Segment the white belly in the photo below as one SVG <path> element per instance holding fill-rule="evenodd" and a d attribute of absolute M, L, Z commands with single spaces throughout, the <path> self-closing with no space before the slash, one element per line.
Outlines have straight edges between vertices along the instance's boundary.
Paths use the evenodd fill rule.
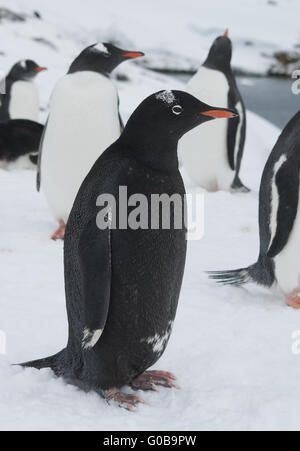
<path fill-rule="evenodd" d="M 291 233 L 287 244 L 280 254 L 275 257 L 275 275 L 279 285 L 282 290 L 285 294 L 290 294 L 296 289 L 300 291 L 300 212 L 299 203 L 296 219 Z"/>
<path fill-rule="evenodd" d="M 118 99 L 116 89 L 111 81 L 102 75 L 91 72 L 81 72 L 64 76 L 56 86 L 52 96 L 49 119 L 43 143 L 41 166 L 41 184 L 53 213 L 58 220 L 62 219 L 66 222 L 78 191 L 82 182 L 97 159 L 105 149 L 119 137 L 120 131 L 118 112 Z"/>
<path fill-rule="evenodd" d="M 19 81 L 12 84 L 11 93 L 9 108 L 9 112 L 11 119 L 26 119 L 36 121 L 38 121 L 39 117 L 39 102 L 38 91 L 36 85 L 32 82 L 23 81 Z"/>
<path fill-rule="evenodd" d="M 187 172 L 194 183 L 210 191 L 221 189 L 229 189 L 233 180 L 234 174 L 229 165 L 227 154 L 227 125 L 228 121 L 224 119 L 218 119 L 202 124 L 189 132 L 179 141 L 179 155 Z M 228 96 L 229 86 L 226 78 L 221 72 L 203 67 L 201 67 L 196 74 L 187 85 L 186 91 L 193 95 L 203 102 L 212 106 L 226 108 L 228 107 Z"/>

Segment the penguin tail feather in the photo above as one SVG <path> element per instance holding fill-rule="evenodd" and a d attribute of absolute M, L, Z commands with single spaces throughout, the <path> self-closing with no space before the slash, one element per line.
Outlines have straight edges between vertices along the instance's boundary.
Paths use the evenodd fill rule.
<path fill-rule="evenodd" d="M 244 268 L 235 270 L 223 271 L 211 271 L 207 272 L 209 278 L 216 281 L 216 283 L 223 285 L 233 285 L 238 286 L 243 285 L 249 282 L 255 282 L 251 275 L 251 267 L 247 267 L 249 268 Z"/>
<path fill-rule="evenodd" d="M 38 369 L 38 370 L 46 368 L 50 368 L 55 371 L 57 368 L 58 360 L 61 355 L 62 355 L 63 351 L 60 351 L 60 352 L 52 356 L 51 356 L 44 358 L 26 362 L 22 363 L 14 364 L 16 365 L 24 367 L 29 367 Z"/>

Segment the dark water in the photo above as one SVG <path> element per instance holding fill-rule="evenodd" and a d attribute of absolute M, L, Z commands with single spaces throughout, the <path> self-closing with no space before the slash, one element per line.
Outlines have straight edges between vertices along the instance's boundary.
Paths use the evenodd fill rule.
<path fill-rule="evenodd" d="M 294 79 L 269 77 L 250 77 L 242 76 L 237 78 L 237 82 L 247 108 L 258 114 L 273 123 L 277 126 L 282 129 L 292 117 L 300 108 L 300 94 L 296 95 L 292 93 L 292 85 L 295 81 Z M 180 79 L 186 82 L 192 77 L 190 76 L 182 76 L 181 74 Z"/>
<path fill-rule="evenodd" d="M 246 104 L 247 108 L 251 110 L 272 122 L 282 129 L 292 117 L 300 108 L 300 94 L 296 95 L 292 93 L 292 84 L 296 81 L 293 79 L 285 79 L 270 77 L 252 78 L 242 77 L 238 77 L 237 81 L 244 100 Z"/>

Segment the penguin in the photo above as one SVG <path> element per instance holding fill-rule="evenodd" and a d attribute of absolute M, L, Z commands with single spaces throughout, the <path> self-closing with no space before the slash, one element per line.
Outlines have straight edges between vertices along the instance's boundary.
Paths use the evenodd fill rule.
<path fill-rule="evenodd" d="M 244 103 L 240 93 L 231 67 L 232 45 L 227 29 L 223 36 L 219 36 L 214 42 L 205 61 L 187 85 L 186 91 L 205 102 L 233 109 L 239 114 L 234 120 L 226 121 L 211 122 L 204 127 L 198 127 L 183 137 L 179 147 L 181 161 L 192 182 L 208 191 L 229 190 L 244 192 L 250 191 L 244 186 L 239 177 L 246 135 L 246 112 Z M 206 146 L 208 151 L 204 153 L 198 152 L 199 144 Z"/>
<path fill-rule="evenodd" d="M 44 127 L 42 124 L 28 120 L 18 119 L 10 120 L 4 122 L 0 122 L 0 168 L 9 170 L 14 169 L 37 169 L 38 154 L 40 141 L 42 136 Z"/>
<path fill-rule="evenodd" d="M 50 207 L 59 224 L 57 231 L 52 235 L 52 239 L 63 239 L 67 220 L 80 185 L 99 155 L 113 142 L 119 137 L 123 126 L 120 120 L 118 93 L 116 87 L 109 77 L 110 73 L 123 61 L 143 56 L 143 52 L 129 51 L 123 50 L 109 43 L 98 43 L 88 47 L 73 61 L 67 74 L 58 81 L 52 94 L 49 116 L 42 141 L 37 183 L 38 191 L 41 185 Z"/>
<path fill-rule="evenodd" d="M 34 78 L 40 73 L 47 70 L 47 68 L 37 65 L 33 60 L 22 60 L 15 64 L 5 78 L 5 94 L 1 94 L 0 117 L 0 121 L 5 121 L 11 119 L 26 119 L 34 121 L 38 121 L 39 117 L 39 101 L 38 90 L 34 82 Z"/>
<path fill-rule="evenodd" d="M 69 327 L 69 336 L 66 348 L 54 356 L 22 364 L 26 367 L 42 368 L 49 367 L 58 375 L 86 390 L 94 390 L 109 401 L 116 401 L 120 406 L 133 410 L 142 399 L 119 391 L 121 387 L 128 384 L 135 389 L 153 390 L 155 385 L 173 387 L 177 384 L 173 375 L 167 372 L 151 370 L 147 371 L 162 355 L 168 342 L 175 317 L 185 265 L 186 249 L 186 228 L 184 222 L 184 202 L 185 190 L 178 166 L 177 145 L 180 138 L 192 128 L 215 118 L 235 116 L 235 112 L 208 106 L 184 91 L 160 91 L 145 99 L 136 109 L 128 121 L 122 134 L 97 160 L 80 187 L 67 223 L 64 246 L 65 287 Z M 152 226 L 152 216 L 140 227 L 130 226 L 130 217 L 134 213 L 132 196 L 142 195 L 146 203 L 143 213 L 152 213 L 152 195 L 166 195 L 179 198 L 181 206 L 175 211 L 163 207 L 158 227 Z M 128 204 L 128 222 L 121 226 L 121 215 L 117 212 Z M 98 216 L 101 212 L 107 216 L 108 227 L 99 227 Z M 103 194 L 110 197 L 105 208 L 99 209 L 99 197 Z M 160 222 L 170 213 L 170 227 L 163 228 Z M 119 189 L 127 188 L 127 198 L 119 197 Z M 180 219 L 182 224 L 175 225 L 175 218 Z M 116 201 L 116 215 L 112 208 Z M 111 226 L 115 219 L 117 227 Z"/>
<path fill-rule="evenodd" d="M 271 288 L 277 286 L 284 295 L 288 305 L 300 309 L 300 263 L 299 259 L 300 245 L 300 214 L 299 193 L 300 185 L 299 181 L 300 161 L 300 110 L 284 129 L 271 153 L 264 170 L 260 186 L 259 203 L 260 252 L 257 262 L 247 268 L 230 271 L 210 272 L 210 277 L 220 283 L 236 285 L 241 285 L 249 282 L 253 282 L 259 285 Z"/>

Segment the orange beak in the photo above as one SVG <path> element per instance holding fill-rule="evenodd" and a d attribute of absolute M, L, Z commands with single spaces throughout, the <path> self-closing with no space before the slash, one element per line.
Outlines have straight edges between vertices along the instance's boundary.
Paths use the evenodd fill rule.
<path fill-rule="evenodd" d="M 46 71 L 48 69 L 45 67 L 37 67 L 35 70 L 38 72 Z"/>
<path fill-rule="evenodd" d="M 132 58 L 132 59 L 137 58 L 145 55 L 143 54 L 145 53 L 139 52 L 127 52 L 122 55 L 123 57 Z"/>
<path fill-rule="evenodd" d="M 238 116 L 239 115 L 235 113 L 227 110 L 211 110 L 200 113 L 203 115 L 215 118 L 233 118 Z"/>
<path fill-rule="evenodd" d="M 223 37 L 227 37 L 228 39 L 229 35 L 229 29 L 226 29 L 223 35 Z"/>

